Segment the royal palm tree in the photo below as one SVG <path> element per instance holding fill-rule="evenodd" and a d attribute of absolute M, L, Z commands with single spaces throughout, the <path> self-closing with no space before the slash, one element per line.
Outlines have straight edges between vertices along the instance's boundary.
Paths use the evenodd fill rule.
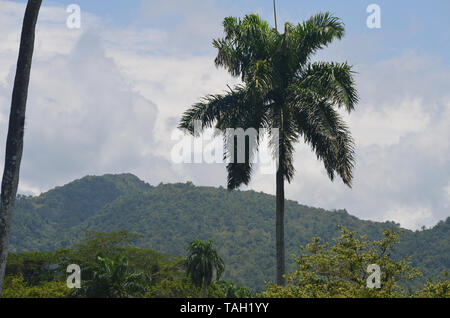
<path fill-rule="evenodd" d="M 8 252 L 9 238 L 13 215 L 13 211 L 19 180 L 20 167 L 23 149 L 24 125 L 31 66 L 34 47 L 35 32 L 35 28 L 41 4 L 41 0 L 29 0 L 25 12 L 22 29 L 18 60 L 12 97 L 8 132 L 6 144 L 6 151 L 4 168 L 1 188 L 0 209 L 0 296 L 1 296 Z"/>
<path fill-rule="evenodd" d="M 213 242 L 210 240 L 203 242 L 199 240 L 193 240 L 188 247 L 188 256 L 186 262 L 186 273 L 192 280 L 195 285 L 202 288 L 204 298 L 207 294 L 207 287 L 211 284 L 215 270 L 216 279 L 219 279 L 223 273 L 225 268 L 223 260 L 221 258 L 213 247 Z"/>
<path fill-rule="evenodd" d="M 245 162 L 237 162 L 236 154 L 243 149 L 238 148 L 237 138 L 228 135 L 226 128 L 263 129 L 269 137 L 269 144 L 277 161 L 276 182 L 276 236 L 277 284 L 284 285 L 285 261 L 284 232 L 284 180 L 290 182 L 294 175 L 293 158 L 294 144 L 302 139 L 311 146 L 318 159 L 323 161 L 328 176 L 332 181 L 337 173 L 346 185 L 351 186 L 354 157 L 354 145 L 350 132 L 337 108 L 341 107 L 348 112 L 352 111 L 358 100 L 351 66 L 346 63 L 311 62 L 311 58 L 316 52 L 336 39 L 341 39 L 344 34 L 344 26 L 340 19 L 327 13 L 320 13 L 297 25 L 286 23 L 282 35 L 256 14 L 248 15 L 241 19 L 226 17 L 223 24 L 225 37 L 212 42 L 218 53 L 215 61 L 216 67 L 224 67 L 232 76 L 239 77 L 243 82 L 223 94 L 206 96 L 183 114 L 179 127 L 193 133 L 196 121 L 200 122 L 199 131 L 206 128 L 214 127 L 224 132 L 225 144 L 225 157 L 232 162 L 227 164 L 228 180 L 228 189 L 232 190 L 243 184 L 248 185 L 251 176 L 253 157 L 262 139 L 262 134 L 247 135 L 245 145 Z M 278 128 L 278 133 L 273 133 L 273 128 Z"/>

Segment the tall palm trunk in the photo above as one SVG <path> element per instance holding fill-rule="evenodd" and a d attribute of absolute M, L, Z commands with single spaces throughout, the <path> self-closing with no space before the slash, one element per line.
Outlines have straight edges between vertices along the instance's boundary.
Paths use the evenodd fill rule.
<path fill-rule="evenodd" d="M 203 283 L 203 289 L 202 287 L 203 294 L 203 298 L 207 298 L 207 288 L 206 279 Z"/>
<path fill-rule="evenodd" d="M 285 279 L 283 275 L 285 274 L 285 253 L 284 230 L 284 160 L 284 132 L 283 111 L 280 107 L 280 111 L 279 144 L 279 154 L 277 171 L 276 176 L 276 248 L 277 270 L 277 285 L 284 286 L 285 284 Z"/>
<path fill-rule="evenodd" d="M 276 247 L 277 269 L 277 284 L 281 286 L 285 286 L 285 280 L 283 276 L 285 272 L 285 257 L 284 234 L 284 180 L 283 173 L 282 169 L 278 169 L 276 176 Z"/>
<path fill-rule="evenodd" d="M 34 46 L 35 32 L 35 28 L 42 0 L 29 0 L 27 5 L 23 22 L 20 46 L 15 79 L 12 98 L 6 147 L 5 163 L 1 188 L 0 211 L 0 296 L 1 296 L 5 272 L 8 251 L 9 237 L 12 221 L 13 211 L 19 180 L 20 165 L 22 157 L 25 115 L 31 66 Z"/>

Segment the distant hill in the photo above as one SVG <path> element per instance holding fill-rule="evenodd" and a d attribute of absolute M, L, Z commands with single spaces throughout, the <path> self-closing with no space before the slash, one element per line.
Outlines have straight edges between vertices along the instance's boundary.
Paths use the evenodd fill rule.
<path fill-rule="evenodd" d="M 161 184 L 155 187 L 147 184 L 131 174 L 88 176 L 34 197 L 19 196 L 16 204 L 11 241 L 11 252 L 39 250 L 52 250 L 71 246 L 82 238 L 85 230 L 111 232 L 124 229 L 144 235 L 137 245 L 176 255 L 185 255 L 188 243 L 194 239 L 212 239 L 226 264 L 225 279 L 256 289 L 262 289 L 265 281 L 274 281 L 275 272 L 275 198 L 271 195 L 250 191 L 228 191 L 224 188 L 198 187 L 189 182 L 184 184 Z M 339 234 L 337 225 L 343 225 L 360 234 L 365 234 L 371 239 L 379 238 L 384 229 L 399 229 L 399 225 L 392 222 L 381 223 L 361 220 L 349 214 L 344 210 L 330 211 L 301 205 L 293 201 L 286 201 L 286 241 L 288 270 L 293 268 L 292 254 L 299 254 L 299 246 L 308 242 L 316 235 L 327 241 Z M 396 256 L 411 255 L 413 263 L 427 276 L 435 277 L 450 267 L 450 218 L 431 229 L 414 232 L 406 229 L 396 252 Z"/>

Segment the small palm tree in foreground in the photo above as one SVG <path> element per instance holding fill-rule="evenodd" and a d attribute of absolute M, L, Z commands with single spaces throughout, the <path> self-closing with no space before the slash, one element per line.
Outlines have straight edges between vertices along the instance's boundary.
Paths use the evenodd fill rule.
<path fill-rule="evenodd" d="M 186 263 L 186 273 L 192 280 L 195 285 L 202 288 L 203 292 L 203 297 L 206 297 L 207 293 L 207 289 L 213 280 L 214 272 L 215 270 L 216 279 L 219 279 L 223 273 L 225 268 L 224 262 L 213 247 L 213 241 L 209 240 L 206 243 L 199 240 L 195 240 L 188 245 L 188 255 Z"/>
<path fill-rule="evenodd" d="M 250 181 L 253 164 L 252 156 L 257 150 L 262 138 L 260 134 L 246 136 L 244 152 L 238 148 L 236 136 L 227 136 L 227 128 L 242 129 L 254 128 L 259 132 L 261 128 L 269 135 L 269 142 L 277 162 L 276 181 L 276 234 L 277 284 L 284 285 L 285 261 L 284 232 L 284 180 L 290 182 L 294 177 L 293 155 L 295 143 L 302 139 L 311 146 L 317 156 L 323 163 L 329 177 L 332 181 L 337 173 L 346 185 L 351 186 L 354 157 L 354 144 L 349 130 L 336 108 L 342 107 L 349 112 L 353 110 L 358 98 L 350 65 L 343 63 L 310 62 L 313 54 L 336 39 L 341 39 L 344 34 L 343 22 L 327 13 L 322 13 L 313 16 L 306 21 L 297 25 L 286 23 L 282 35 L 257 15 L 247 15 L 243 20 L 232 17 L 225 18 L 224 25 L 225 37 L 214 41 L 213 45 L 219 50 L 214 64 L 227 69 L 232 76 L 240 77 L 243 84 L 230 89 L 224 94 L 206 96 L 201 102 L 195 104 L 183 114 L 179 127 L 194 134 L 197 120 L 201 123 L 199 130 L 214 127 L 223 132 L 226 146 L 225 155 L 232 162 L 227 164 L 228 178 L 228 189 L 233 190 Z M 236 158 L 239 151 L 244 154 L 245 162 L 237 162 Z M 272 128 L 278 128 L 278 134 L 274 134 Z"/>

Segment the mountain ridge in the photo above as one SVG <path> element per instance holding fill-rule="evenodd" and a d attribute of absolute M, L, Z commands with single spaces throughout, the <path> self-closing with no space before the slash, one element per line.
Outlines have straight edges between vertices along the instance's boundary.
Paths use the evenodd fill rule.
<path fill-rule="evenodd" d="M 227 266 L 226 278 L 255 289 L 262 288 L 264 281 L 272 281 L 275 263 L 275 196 L 251 190 L 229 191 L 223 188 L 195 186 L 192 182 L 169 184 L 149 185 L 132 174 L 108 174 L 101 176 L 87 176 L 50 190 L 35 197 L 19 196 L 16 205 L 11 242 L 11 252 L 38 250 L 52 250 L 71 246 L 79 241 L 85 231 L 113 232 L 126 229 L 144 235 L 137 245 L 176 255 L 184 255 L 187 244 L 194 239 L 213 239 Z M 344 210 L 329 211 L 300 204 L 296 201 L 286 200 L 286 241 L 288 270 L 294 268 L 291 254 L 300 252 L 299 246 L 308 242 L 316 235 L 327 241 L 338 235 L 337 225 L 343 225 L 361 234 L 366 234 L 369 239 L 378 239 L 384 229 L 401 229 L 395 222 L 376 222 L 368 220 L 361 220 Z M 405 228 L 396 255 L 400 257 L 411 255 L 414 263 L 428 276 L 435 276 L 444 270 L 450 268 L 450 217 L 429 230 L 414 232 Z"/>

